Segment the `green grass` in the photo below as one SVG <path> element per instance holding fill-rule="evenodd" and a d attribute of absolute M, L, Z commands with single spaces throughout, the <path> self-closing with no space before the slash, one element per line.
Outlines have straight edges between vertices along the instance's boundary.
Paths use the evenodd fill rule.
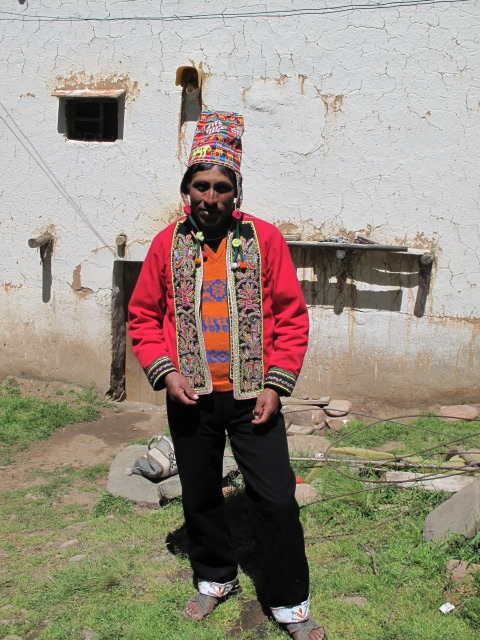
<path fill-rule="evenodd" d="M 17 452 L 28 448 L 30 443 L 48 438 L 54 431 L 69 424 L 96 420 L 100 415 L 100 408 L 107 405 L 105 400 L 90 388 L 81 392 L 73 391 L 74 403 L 45 401 L 34 397 L 22 397 L 20 390 L 16 387 L 13 379 L 9 379 L 6 384 L 0 387 L 0 465 L 9 464 L 12 455 Z"/>
<path fill-rule="evenodd" d="M 430 457 L 446 451 L 452 446 L 460 444 L 466 449 L 480 447 L 480 420 L 460 422 L 446 422 L 437 417 L 421 416 L 411 419 L 406 418 L 393 422 L 381 422 L 370 424 L 355 420 L 343 428 L 340 438 L 336 434 L 330 437 L 335 446 L 344 447 L 356 446 L 370 448 L 380 447 L 392 440 L 402 444 L 391 451 L 400 454 L 422 452 L 424 457 Z"/>
<path fill-rule="evenodd" d="M 181 503 L 175 500 L 156 511 L 148 511 L 103 491 L 109 466 L 98 465 L 81 468 L 62 467 L 46 472 L 24 470 L 33 479 L 31 488 L 2 492 L 0 499 L 0 639 L 14 634 L 24 638 L 42 640 L 75 640 L 92 631 L 94 640 L 277 640 L 288 637 L 270 620 L 260 628 L 231 633 L 248 602 L 256 599 L 257 562 L 246 496 L 241 489 L 227 500 L 227 510 L 240 560 L 243 595 L 226 602 L 201 624 L 190 623 L 180 615 L 186 601 L 193 591 Z M 425 516 L 447 497 L 441 494 L 384 486 L 372 490 L 367 484 L 374 476 L 364 476 L 338 465 L 322 467 L 313 483 L 324 500 L 300 509 L 311 572 L 312 615 L 326 626 L 331 640 L 477 640 L 480 632 L 480 578 L 462 588 L 451 583 L 446 574 L 447 560 L 454 558 L 479 563 L 480 535 L 468 542 L 459 537 L 439 546 L 424 542 L 421 535 Z M 446 424 L 426 416 L 418 423 L 427 430 L 399 431 L 397 425 L 386 425 L 354 434 L 353 426 L 344 446 L 379 446 L 390 440 L 403 441 L 405 453 L 436 445 L 442 439 L 473 433 L 477 425 L 470 423 Z M 37 404 L 13 405 L 20 395 L 4 388 L 0 398 L 9 404 L 12 423 Z M 96 497 L 93 505 L 62 503 L 62 498 L 72 492 L 85 492 Z M 45 429 L 31 432 L 42 435 L 55 428 L 56 402 L 44 408 Z M 294 463 L 295 473 L 305 478 L 314 466 L 310 462 Z M 441 613 L 438 606 L 453 599 L 456 610 L 447 616 Z M 359 595 L 366 599 L 365 607 L 347 602 L 345 598 Z M 37 413 L 29 413 L 33 428 Z"/>

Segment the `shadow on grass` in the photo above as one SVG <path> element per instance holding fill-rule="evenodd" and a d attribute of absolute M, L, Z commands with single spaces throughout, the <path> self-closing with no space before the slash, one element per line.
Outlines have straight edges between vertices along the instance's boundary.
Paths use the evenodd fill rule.
<path fill-rule="evenodd" d="M 237 555 L 238 566 L 242 572 L 250 578 L 255 588 L 257 598 L 266 617 L 270 617 L 270 610 L 265 601 L 259 568 L 260 563 L 255 546 L 255 540 L 252 525 L 252 519 L 248 503 L 248 499 L 243 491 L 236 491 L 235 493 L 227 497 L 224 504 L 226 515 L 230 528 L 232 539 Z M 188 556 L 189 540 L 185 524 L 167 535 L 166 544 L 169 551 L 175 555 Z M 195 576 L 192 583 L 195 584 Z"/>

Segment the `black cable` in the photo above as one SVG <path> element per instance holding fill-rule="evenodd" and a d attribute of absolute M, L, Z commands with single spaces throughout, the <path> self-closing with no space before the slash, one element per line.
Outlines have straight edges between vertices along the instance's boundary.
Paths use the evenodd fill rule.
<path fill-rule="evenodd" d="M 265 17 L 276 18 L 284 18 L 300 16 L 321 15 L 348 12 L 358 10 L 369 10 L 410 7 L 426 5 L 448 4 L 470 2 L 471 0 L 393 0 L 389 2 L 379 2 L 368 4 L 352 4 L 320 8 L 309 8 L 286 10 L 274 10 L 250 11 L 231 13 L 224 12 L 220 13 L 208 14 L 173 15 L 165 16 L 128 16 L 124 17 L 106 16 L 102 17 L 62 16 L 29 15 L 14 12 L 0 11 L 0 14 L 8 16 L 8 18 L 0 18 L 0 21 L 13 21 L 70 22 L 101 22 L 124 21 L 145 21 L 149 22 L 160 21 L 165 22 L 176 21 L 197 20 L 257 18 Z"/>

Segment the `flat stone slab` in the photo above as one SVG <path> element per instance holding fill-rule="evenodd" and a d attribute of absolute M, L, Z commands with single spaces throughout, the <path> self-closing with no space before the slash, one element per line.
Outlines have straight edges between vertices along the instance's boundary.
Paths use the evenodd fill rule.
<path fill-rule="evenodd" d="M 288 436 L 298 435 L 302 435 L 306 436 L 311 435 L 314 431 L 314 427 L 305 425 L 297 424 L 292 424 L 288 427 L 287 432 Z"/>
<path fill-rule="evenodd" d="M 147 445 L 131 445 L 118 453 L 111 466 L 106 489 L 110 494 L 128 499 L 146 507 L 158 509 L 161 501 L 177 498 L 182 495 L 179 476 L 175 475 L 159 482 L 155 482 L 140 475 L 127 475 L 127 470 L 132 467 L 136 459 L 146 454 L 147 450 Z M 225 455 L 223 467 L 223 478 L 239 470 L 233 457 Z"/>
<path fill-rule="evenodd" d="M 316 398 L 300 398 L 292 396 L 290 397 L 282 397 L 282 403 L 283 407 L 291 405 L 307 405 L 324 406 L 328 404 L 331 400 L 330 396 L 323 396 Z"/>
<path fill-rule="evenodd" d="M 293 435 L 287 437 L 288 446 L 290 454 L 303 454 L 308 456 L 312 456 L 317 453 L 324 453 L 331 444 L 327 438 L 317 435 L 308 435 L 304 436 L 300 435 Z"/>
<path fill-rule="evenodd" d="M 477 481 L 474 477 L 463 475 L 452 475 L 450 476 L 441 474 L 435 475 L 434 474 L 397 471 L 387 471 L 381 475 L 381 481 L 387 483 L 393 483 L 399 487 L 408 488 L 417 488 L 429 491 L 441 491 L 447 493 L 456 493 L 468 486 Z"/>
<path fill-rule="evenodd" d="M 365 597 L 361 596 L 345 596 L 344 598 L 343 596 L 343 601 L 349 604 L 353 604 L 359 606 L 365 606 L 368 604 L 368 600 Z"/>
<path fill-rule="evenodd" d="M 325 412 L 321 409 L 314 407 L 299 408 L 298 405 L 291 407 L 286 407 L 282 409 L 283 415 L 284 413 L 286 424 L 289 419 L 294 425 L 311 426 L 317 425 L 324 422 L 325 418 Z"/>
<path fill-rule="evenodd" d="M 448 563 L 446 573 L 448 578 L 458 583 L 463 581 L 468 582 L 474 582 L 474 574 L 480 573 L 480 565 L 456 559 L 451 559 Z"/>
<path fill-rule="evenodd" d="M 455 494 L 430 513 L 425 520 L 423 532 L 426 539 L 431 542 L 436 541 L 442 542 L 446 540 L 453 534 L 459 534 L 463 536 L 467 539 L 472 539 L 476 534 L 480 521 L 480 480 L 476 481 Z"/>
<path fill-rule="evenodd" d="M 133 474 L 131 475 L 126 475 L 126 470 L 132 467 L 136 459 L 144 455 L 147 451 L 147 445 L 130 445 L 118 453 L 111 466 L 106 488 L 107 491 L 114 496 L 122 497 L 151 508 L 159 508 L 160 505 L 158 493 L 157 484 L 142 476 Z"/>
<path fill-rule="evenodd" d="M 346 400 L 331 400 L 328 405 L 324 407 L 324 410 L 327 415 L 333 417 L 341 417 L 347 415 L 352 410 L 352 405 L 350 401 Z"/>
<path fill-rule="evenodd" d="M 345 417 L 328 417 L 325 422 L 327 426 L 330 430 L 335 432 L 339 432 L 346 426 L 352 422 L 351 420 Z"/>
<path fill-rule="evenodd" d="M 450 406 L 442 406 L 438 414 L 448 421 L 451 422 L 465 420 L 475 420 L 479 414 L 478 410 L 474 407 L 467 405 L 450 405 Z"/>
<path fill-rule="evenodd" d="M 314 487 L 305 483 L 301 483 L 296 485 L 295 493 L 295 497 L 298 503 L 307 503 L 314 500 L 321 499 L 318 493 Z"/>
<path fill-rule="evenodd" d="M 176 475 L 161 481 L 157 485 L 158 495 L 160 502 L 181 497 L 182 493 L 182 488 L 179 476 Z M 227 478 L 232 473 L 238 471 L 238 467 L 233 457 L 225 454 L 223 462 L 223 479 Z"/>

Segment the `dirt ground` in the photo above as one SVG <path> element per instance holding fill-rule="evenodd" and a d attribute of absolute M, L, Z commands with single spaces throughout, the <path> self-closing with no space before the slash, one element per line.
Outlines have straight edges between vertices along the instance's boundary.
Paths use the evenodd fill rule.
<path fill-rule="evenodd" d="M 143 403 L 125 401 L 120 403 L 111 402 L 109 406 L 102 408 L 102 416 L 96 422 L 80 423 L 68 426 L 58 430 L 47 440 L 33 444 L 29 449 L 14 456 L 12 464 L 0 471 L 0 490 L 30 487 L 45 481 L 40 477 L 32 479 L 32 471 L 36 470 L 45 472 L 52 471 L 60 465 L 83 466 L 98 464 L 110 464 L 117 453 L 140 438 L 149 438 L 164 431 L 167 425 L 165 408 Z M 363 399 L 358 401 L 351 399 L 353 407 L 352 414 L 380 419 L 393 418 L 422 414 L 426 411 L 437 412 L 440 406 L 407 408 L 393 405 L 383 401 Z M 59 382 L 49 382 L 17 378 L 15 382 L 23 395 L 32 395 L 57 402 L 62 401 L 73 401 L 73 396 L 67 392 L 75 387 Z"/>
<path fill-rule="evenodd" d="M 101 417 L 95 422 L 88 422 L 69 425 L 56 431 L 46 440 L 32 444 L 28 449 L 13 456 L 13 463 L 0 470 L 0 490 L 20 489 L 41 484 L 45 481 L 41 475 L 35 478 L 35 470 L 46 472 L 52 471 L 59 466 L 70 466 L 79 467 L 100 464 L 110 464 L 119 451 L 141 438 L 149 438 L 164 431 L 166 424 L 166 413 L 164 408 L 148 404 L 125 402 L 120 403 L 108 402 L 106 407 L 100 407 Z M 17 378 L 15 382 L 22 394 L 56 402 L 73 402 L 75 397 L 67 392 L 75 387 L 58 382 L 47 382 Z M 59 390 L 64 393 L 58 395 Z"/>

